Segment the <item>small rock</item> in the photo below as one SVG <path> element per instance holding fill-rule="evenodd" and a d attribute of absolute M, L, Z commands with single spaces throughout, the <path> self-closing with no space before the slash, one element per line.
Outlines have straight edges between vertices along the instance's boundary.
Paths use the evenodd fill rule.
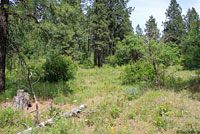
<path fill-rule="evenodd" d="M 74 100 L 73 103 L 77 103 L 77 100 Z"/>

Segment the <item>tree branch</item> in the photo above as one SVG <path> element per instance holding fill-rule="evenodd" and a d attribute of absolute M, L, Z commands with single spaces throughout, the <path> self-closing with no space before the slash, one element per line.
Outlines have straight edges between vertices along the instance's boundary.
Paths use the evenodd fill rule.
<path fill-rule="evenodd" d="M 84 112 L 82 110 L 88 106 L 85 104 L 84 104 L 80 106 L 71 110 L 72 111 L 67 112 L 60 116 L 61 117 L 67 118 L 70 117 L 74 116 L 78 116 L 79 113 Z M 56 112 L 53 117 L 45 121 L 40 123 L 36 128 L 40 128 L 44 127 L 48 124 L 55 124 L 55 122 L 53 122 L 57 114 Z M 31 127 L 21 132 L 17 133 L 18 134 L 28 134 L 32 131 L 34 127 Z"/>

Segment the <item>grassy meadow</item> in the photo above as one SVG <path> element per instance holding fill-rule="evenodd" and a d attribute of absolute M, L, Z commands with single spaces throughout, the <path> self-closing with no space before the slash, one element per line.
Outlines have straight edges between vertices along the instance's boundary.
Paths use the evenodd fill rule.
<path fill-rule="evenodd" d="M 184 88 L 184 83 L 186 84 L 190 80 L 189 76 L 192 72 L 188 71 L 180 71 L 176 72 L 176 76 L 180 75 L 188 76 L 187 79 L 178 77 L 174 84 L 178 81 L 183 83 L 181 91 L 176 89 L 180 87 L 173 86 L 171 81 L 171 89 L 153 89 L 148 86 L 148 84 L 136 85 L 123 85 L 120 75 L 124 67 L 118 67 L 115 68 L 107 66 L 102 68 L 97 68 L 87 69 L 79 68 L 77 73 L 75 79 L 70 81 L 68 85 L 72 91 L 65 95 L 61 93 L 54 98 L 53 108 L 44 110 L 49 104 L 50 100 L 47 98 L 39 98 L 39 109 L 40 113 L 39 118 L 40 122 L 45 120 L 53 116 L 55 112 L 61 114 L 74 108 L 82 104 L 87 104 L 86 112 L 81 113 L 79 117 L 73 117 L 65 119 L 59 117 L 54 120 L 56 124 L 47 126 L 41 129 L 34 129 L 32 133 L 51 134 L 67 134 L 65 133 L 74 134 L 141 134 L 145 134 L 164 133 L 168 134 L 177 133 L 196 133 L 200 132 L 200 103 L 198 99 L 200 94 L 197 92 L 190 91 L 190 88 Z M 34 102 L 32 108 L 27 111 L 13 112 L 11 109 L 5 109 L 4 106 L 10 102 L 9 100 L 1 102 L 0 120 L 1 118 L 0 127 L 0 133 L 4 134 L 9 133 L 16 133 L 26 129 L 26 127 L 23 123 L 27 124 L 29 127 L 33 125 L 35 117 L 34 118 L 35 112 L 30 112 L 35 109 Z M 173 68 L 169 68 L 169 72 L 172 72 Z M 37 88 L 34 89 L 37 93 Z"/>

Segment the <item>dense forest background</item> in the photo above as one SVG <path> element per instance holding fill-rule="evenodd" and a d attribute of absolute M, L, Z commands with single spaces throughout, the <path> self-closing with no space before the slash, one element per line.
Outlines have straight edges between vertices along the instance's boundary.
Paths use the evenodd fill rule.
<path fill-rule="evenodd" d="M 28 62 L 30 68 L 37 68 L 33 61 L 37 62 L 43 59 L 52 59 L 49 57 L 54 57 L 60 55 L 70 56 L 72 60 L 84 66 L 95 66 L 102 67 L 103 64 L 122 65 L 132 63 L 139 61 L 147 61 L 153 66 L 155 74 L 158 80 L 159 69 L 162 63 L 163 69 L 171 65 L 178 60 L 180 64 L 184 66 L 185 69 L 194 69 L 200 67 L 199 58 L 199 27 L 200 23 L 199 16 L 194 8 L 188 10 L 187 15 L 182 15 L 182 10 L 179 4 L 174 0 L 172 0 L 166 12 L 166 19 L 163 24 L 164 30 L 160 32 L 154 17 L 151 15 L 146 23 L 146 27 L 143 32 L 139 25 L 134 29 L 129 18 L 134 9 L 127 6 L 128 1 L 109 0 L 85 1 L 76 0 L 72 1 L 68 0 L 58 1 L 50 0 L 52 1 L 15 1 L 1 0 L 1 9 L 2 13 L 1 26 L 1 76 L 0 74 L 1 82 L 1 91 L 5 90 L 5 67 L 9 72 L 25 64 L 21 61 Z M 40 73 L 41 70 L 33 70 L 34 73 Z"/>
<path fill-rule="evenodd" d="M 15 96 L 18 89 L 23 89 L 30 93 L 35 93 L 37 97 L 45 99 L 58 97 L 74 93 L 74 87 L 81 89 L 73 82 L 76 78 L 77 70 L 97 68 L 102 69 L 111 68 L 120 69 L 120 80 L 122 85 L 131 86 L 135 85 L 143 89 L 172 89 L 180 92 L 184 89 L 188 89 L 195 93 L 199 91 L 200 83 L 199 77 L 200 61 L 200 18 L 195 8 L 188 9 L 187 14 L 182 14 L 182 9 L 176 0 L 172 0 L 166 10 L 166 18 L 163 22 L 164 31 L 158 29 L 156 20 L 153 15 L 147 19 L 144 30 L 139 25 L 133 29 L 130 17 L 131 13 L 134 13 L 134 8 L 127 6 L 128 0 L 1 0 L 0 7 L 0 101 L 4 101 L 7 99 L 11 99 Z M 175 73 L 179 71 L 188 71 L 193 79 L 184 79 L 185 76 L 177 76 Z"/>

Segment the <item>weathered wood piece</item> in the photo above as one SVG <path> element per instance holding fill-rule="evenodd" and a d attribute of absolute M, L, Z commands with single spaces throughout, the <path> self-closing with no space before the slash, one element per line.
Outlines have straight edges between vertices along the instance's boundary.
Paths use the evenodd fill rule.
<path fill-rule="evenodd" d="M 71 110 L 71 111 L 65 113 L 61 115 L 61 117 L 65 117 L 66 118 L 74 116 L 78 116 L 78 114 L 79 114 L 84 111 L 81 111 L 88 106 L 85 104 L 84 104 L 80 106 Z M 34 128 L 40 128 L 44 127 L 48 124 L 55 124 L 55 122 L 53 122 L 55 118 L 57 113 L 53 116 L 53 117 L 43 122 L 42 122 L 36 127 Z M 31 127 L 27 129 L 22 132 L 16 133 L 19 134 L 30 134 L 34 127 Z"/>
<path fill-rule="evenodd" d="M 87 107 L 87 105 L 85 104 L 81 105 L 80 107 L 72 109 L 71 111 L 65 113 L 60 117 L 65 117 L 65 118 L 73 116 L 76 116 L 83 111 L 81 110 Z"/>
<path fill-rule="evenodd" d="M 31 105 L 30 95 L 27 93 L 23 91 L 25 90 L 17 90 L 17 96 L 14 96 L 12 106 L 14 108 L 24 110 L 22 109 L 27 109 L 32 106 Z"/>

